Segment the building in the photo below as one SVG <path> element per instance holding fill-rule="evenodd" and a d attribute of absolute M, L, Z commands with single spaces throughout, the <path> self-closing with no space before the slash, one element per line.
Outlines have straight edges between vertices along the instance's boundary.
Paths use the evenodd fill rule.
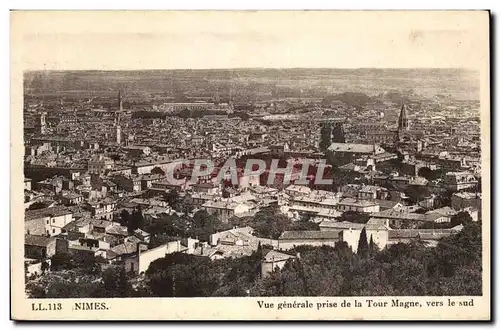
<path fill-rule="evenodd" d="M 462 225 L 449 229 L 397 229 L 389 231 L 389 237 L 387 245 L 391 245 L 401 243 L 409 243 L 413 241 L 418 240 L 422 241 L 428 246 L 436 246 L 440 239 L 458 233 L 462 229 Z"/>
<path fill-rule="evenodd" d="M 25 251 L 25 258 L 29 258 L 39 260 L 45 260 L 51 258 L 56 252 L 56 238 L 36 235 L 25 235 L 25 241 L 24 245 Z"/>
<path fill-rule="evenodd" d="M 213 214 L 222 221 L 227 223 L 230 218 L 234 216 L 241 216 L 248 213 L 253 207 L 245 202 L 235 202 L 227 200 L 222 200 L 218 199 L 216 200 L 212 200 L 205 202 L 202 206 L 209 214 Z"/>
<path fill-rule="evenodd" d="M 278 239 L 278 248 L 282 250 L 289 250 L 295 247 L 303 245 L 317 246 L 321 246 L 325 245 L 333 247 L 337 242 L 342 241 L 342 230 L 332 230 L 328 231 L 284 231 Z"/>
<path fill-rule="evenodd" d="M 378 203 L 374 200 L 369 200 L 353 198 L 343 198 L 337 205 L 338 210 L 343 212 L 348 211 L 352 211 L 364 213 L 368 213 L 379 212 L 380 207 Z"/>
<path fill-rule="evenodd" d="M 449 190 L 454 191 L 458 191 L 463 190 L 477 186 L 478 182 L 477 178 L 473 174 L 469 172 L 449 172 L 445 174 L 444 182 L 444 186 Z"/>
<path fill-rule="evenodd" d="M 65 207 L 60 206 L 52 207 L 34 210 L 29 210 L 25 212 L 25 232 L 29 235 L 42 235 L 55 236 L 60 234 L 64 226 L 73 221 L 72 212 Z"/>
<path fill-rule="evenodd" d="M 98 155 L 93 157 L 88 163 L 88 170 L 90 174 L 103 175 L 108 171 L 112 170 L 114 166 L 114 161 L 110 158 L 101 154 Z"/>
<path fill-rule="evenodd" d="M 407 108 L 406 104 L 403 104 L 401 108 L 401 109 L 398 121 L 398 132 L 397 136 L 398 140 L 399 141 L 403 140 L 407 135 L 409 130 L 409 124 L 407 116 Z"/>
<path fill-rule="evenodd" d="M 261 277 L 264 278 L 268 277 L 276 268 L 282 269 L 289 260 L 295 260 L 299 257 L 279 252 L 280 251 L 270 250 L 264 257 L 261 262 Z"/>
<path fill-rule="evenodd" d="M 379 219 L 382 221 L 386 221 L 388 226 L 392 228 L 404 229 L 405 228 L 409 229 L 416 228 L 426 223 L 440 223 L 449 222 L 450 218 L 439 213 L 421 214 L 409 212 L 401 208 L 402 209 L 387 209 L 387 210 L 371 214 L 372 218 Z"/>
<path fill-rule="evenodd" d="M 116 184 L 118 188 L 129 192 L 138 192 L 142 190 L 142 177 L 140 176 L 131 176 L 117 175 L 111 178 L 111 180 Z"/>

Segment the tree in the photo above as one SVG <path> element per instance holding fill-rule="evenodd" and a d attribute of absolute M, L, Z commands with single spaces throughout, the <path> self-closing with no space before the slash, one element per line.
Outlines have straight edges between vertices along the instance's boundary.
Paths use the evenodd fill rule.
<path fill-rule="evenodd" d="M 341 143 L 345 143 L 345 136 L 342 123 L 335 123 L 333 127 L 332 135 L 332 142 Z"/>
<path fill-rule="evenodd" d="M 367 214 L 355 211 L 344 211 L 337 221 L 342 222 L 347 222 L 360 223 L 364 224 L 367 223 L 370 218 L 371 217 Z"/>
<path fill-rule="evenodd" d="M 367 238 L 366 228 L 364 226 L 360 234 L 360 238 L 358 244 L 357 253 L 360 255 L 364 257 L 367 256 L 369 249 Z"/>
<path fill-rule="evenodd" d="M 124 226 L 128 226 L 128 224 L 130 220 L 130 213 L 126 210 L 124 208 L 120 214 L 120 224 Z"/>
<path fill-rule="evenodd" d="M 143 228 L 144 224 L 144 218 L 143 216 L 141 207 L 139 205 L 132 213 L 129 218 L 129 220 L 127 224 L 128 234 L 132 234 L 136 229 Z"/>
<path fill-rule="evenodd" d="M 105 270 L 102 275 L 103 287 L 103 297 L 107 297 L 111 298 L 118 297 L 131 297 L 133 294 L 133 290 L 126 273 L 124 267 L 112 267 Z"/>
<path fill-rule="evenodd" d="M 465 211 L 461 211 L 451 217 L 451 221 L 450 222 L 452 227 L 457 226 L 461 224 L 464 225 L 471 223 L 473 220 L 469 213 Z"/>
<path fill-rule="evenodd" d="M 74 268 L 75 266 L 72 262 L 72 256 L 67 253 L 55 253 L 51 258 L 51 262 L 50 267 L 51 271 L 67 270 L 70 269 Z"/>
<path fill-rule="evenodd" d="M 177 191 L 176 190 L 172 190 L 165 194 L 165 199 L 169 205 L 173 208 L 177 208 L 179 204 L 179 195 Z"/>
<path fill-rule="evenodd" d="M 421 201 L 423 200 L 430 195 L 429 189 L 425 186 L 419 185 L 410 185 L 405 189 L 404 193 L 409 197 L 412 204 L 416 204 Z"/>
<path fill-rule="evenodd" d="M 326 123 L 321 126 L 320 135 L 320 140 L 319 147 L 322 152 L 326 151 L 331 144 L 332 142 L 332 128 L 330 123 Z"/>

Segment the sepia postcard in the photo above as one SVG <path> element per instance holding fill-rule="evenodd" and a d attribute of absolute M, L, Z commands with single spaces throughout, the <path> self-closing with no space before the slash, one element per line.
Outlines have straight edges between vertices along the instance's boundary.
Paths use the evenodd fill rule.
<path fill-rule="evenodd" d="M 11 318 L 15 320 L 491 320 L 490 273 L 490 120 L 489 11 L 11 11 Z"/>

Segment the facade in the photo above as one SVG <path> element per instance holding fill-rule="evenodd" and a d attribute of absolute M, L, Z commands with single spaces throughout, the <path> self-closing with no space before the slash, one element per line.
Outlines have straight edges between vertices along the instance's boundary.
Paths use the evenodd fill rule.
<path fill-rule="evenodd" d="M 364 213 L 368 213 L 379 212 L 380 208 L 379 204 L 376 201 L 360 199 L 349 198 L 345 198 L 340 200 L 337 206 L 339 210 L 344 212 L 347 211 L 352 211 Z"/>
<path fill-rule="evenodd" d="M 444 184 L 446 188 L 452 191 L 458 191 L 470 188 L 477 186 L 478 182 L 477 178 L 471 173 L 467 172 L 447 172 L 444 180 Z"/>
<path fill-rule="evenodd" d="M 342 241 L 342 230 L 332 230 L 330 231 L 286 231 L 282 233 L 278 240 L 278 248 L 282 250 L 289 250 L 301 245 L 320 246 L 325 245 L 334 247 L 336 242 Z"/>
<path fill-rule="evenodd" d="M 29 210 L 25 212 L 25 233 L 31 235 L 41 235 L 56 236 L 60 234 L 63 227 L 73 221 L 72 212 L 65 207 L 57 206 L 53 207 L 34 210 Z"/>

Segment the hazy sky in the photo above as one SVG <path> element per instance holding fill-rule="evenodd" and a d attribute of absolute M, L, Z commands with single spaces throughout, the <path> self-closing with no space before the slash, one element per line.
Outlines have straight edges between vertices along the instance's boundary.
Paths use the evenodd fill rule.
<path fill-rule="evenodd" d="M 12 43 L 20 48 L 21 58 L 12 60 L 23 61 L 25 69 L 181 69 L 255 67 L 320 67 L 343 68 L 373 67 L 394 68 L 435 67 L 454 67 L 477 68 L 482 57 L 488 56 L 488 16 L 485 12 L 273 12 L 103 12 L 13 12 L 11 19 Z"/>

